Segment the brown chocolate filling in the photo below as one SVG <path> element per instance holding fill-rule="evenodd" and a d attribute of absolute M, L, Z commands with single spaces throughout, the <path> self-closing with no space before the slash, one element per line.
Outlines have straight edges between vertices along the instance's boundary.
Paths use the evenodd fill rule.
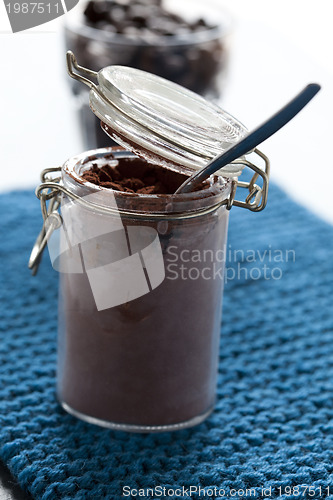
<path fill-rule="evenodd" d="M 81 165 L 80 179 L 102 186 L 132 191 L 116 194 L 120 206 L 147 213 L 147 217 L 137 221 L 129 217 L 122 217 L 122 230 L 112 231 L 118 227 L 118 218 L 108 217 L 110 232 L 99 236 L 97 241 L 89 240 L 83 254 L 98 260 L 103 254 L 106 262 L 124 262 L 114 239 L 121 231 L 128 242 L 133 226 L 154 229 L 158 238 L 165 277 L 158 285 L 156 273 L 152 271 L 144 248 L 129 248 L 126 260 L 141 255 L 144 275 L 151 290 L 128 301 L 103 310 L 98 310 L 87 273 L 61 273 L 60 285 L 61 289 L 60 298 L 58 397 L 63 404 L 82 415 L 122 425 L 153 426 L 176 425 L 206 415 L 214 406 L 221 312 L 223 262 L 216 257 L 225 245 L 228 215 L 224 207 L 207 214 L 187 219 L 180 217 L 167 221 L 149 220 L 149 211 L 166 212 L 169 196 L 147 196 L 142 198 L 134 193 L 150 188 L 173 193 L 186 176 L 168 169 L 150 164 L 140 158 L 132 157 L 122 158 L 111 153 L 102 157 L 90 156 Z M 200 191 L 187 202 L 177 201 L 191 211 L 210 204 L 209 197 L 217 194 L 217 190 Z M 94 223 L 99 224 L 99 214 L 90 214 L 88 219 L 77 223 L 90 228 Z M 211 262 L 202 258 L 191 263 L 187 259 L 194 253 L 200 256 L 213 255 Z M 196 274 L 190 278 L 181 274 L 192 266 Z M 104 278 L 108 284 L 116 276 L 106 273 Z M 134 278 L 127 286 L 136 286 Z M 126 272 L 126 262 L 120 270 Z"/>
<path fill-rule="evenodd" d="M 101 166 L 96 163 L 92 163 L 91 167 L 82 173 L 81 177 L 86 181 L 90 182 L 98 186 L 104 187 L 123 192 L 142 194 L 173 194 L 182 183 L 186 180 L 187 176 L 177 172 L 150 163 L 140 158 L 134 157 L 132 158 L 124 158 L 116 166 L 106 163 Z M 196 191 L 208 188 L 210 183 L 206 182 L 197 187 Z"/>

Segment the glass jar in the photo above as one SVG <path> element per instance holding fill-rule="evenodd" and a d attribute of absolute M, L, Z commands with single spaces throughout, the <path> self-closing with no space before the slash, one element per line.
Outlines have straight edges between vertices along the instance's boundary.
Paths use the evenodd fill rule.
<path fill-rule="evenodd" d="M 89 26 L 83 13 L 88 3 L 84 2 L 66 16 L 65 35 L 66 48 L 74 52 L 83 65 L 97 71 L 104 67 L 112 65 L 123 65 L 143 70 L 166 78 L 210 99 L 217 99 L 221 96 L 227 77 L 231 40 L 232 23 L 229 15 L 224 11 L 216 0 L 207 0 L 204 5 L 187 0 L 181 2 L 173 0 L 164 0 L 165 9 L 183 17 L 189 24 L 204 19 L 210 27 L 203 25 L 198 31 L 186 32 L 180 25 L 179 32 L 164 34 L 150 33 L 146 27 L 135 30 L 128 28 L 128 34 L 115 33 L 112 24 L 102 21 Z M 111 145 L 111 142 L 100 129 L 99 122 L 90 112 L 87 102 L 86 90 L 72 81 L 72 90 L 75 97 L 81 131 L 86 149 Z M 152 1 L 147 7 L 152 13 L 155 6 Z M 167 22 L 162 20 L 160 25 L 167 27 Z"/>
<path fill-rule="evenodd" d="M 213 410 L 215 399 L 223 282 L 224 259 L 228 221 L 227 201 L 230 195 L 232 181 L 218 178 L 206 189 L 185 195 L 148 195 L 119 192 L 82 182 L 81 175 L 95 160 L 94 156 L 104 163 L 110 162 L 110 149 L 89 151 L 66 162 L 61 170 L 63 187 L 70 193 L 90 202 L 92 193 L 100 207 L 113 207 L 114 213 L 104 213 L 88 206 L 80 206 L 75 199 L 64 197 L 62 203 L 66 210 L 62 215 L 67 228 L 66 237 L 73 241 L 70 227 L 75 229 L 74 243 L 80 242 L 80 250 L 83 261 L 82 271 L 71 269 L 72 261 L 63 263 L 60 278 L 60 300 L 58 370 L 58 398 L 67 411 L 85 420 L 115 429 L 149 432 L 184 428 L 200 423 Z M 124 151 L 116 151 L 113 156 L 120 162 L 134 154 Z M 62 257 L 67 260 L 66 251 Z"/>
<path fill-rule="evenodd" d="M 69 160 L 52 175 L 52 169 L 45 170 L 36 192 L 41 201 L 44 225 L 33 249 L 29 266 L 36 271 L 43 249 L 47 244 L 53 265 L 60 273 L 58 396 L 63 407 L 70 413 L 89 422 L 116 429 L 140 432 L 175 430 L 196 425 L 205 419 L 214 408 L 225 256 L 229 209 L 234 205 L 258 212 L 264 208 L 267 200 L 269 160 L 258 150 L 228 165 L 211 177 L 196 191 L 184 194 L 173 194 L 185 179 L 243 136 L 247 131 L 234 117 L 192 92 L 156 76 L 132 68 L 118 67 L 105 68 L 98 73 L 78 65 L 73 54 L 68 53 L 69 74 L 90 87 L 90 107 L 103 122 L 104 129 L 123 147 L 91 150 Z M 160 173 L 170 179 L 168 194 L 150 194 L 128 193 L 98 186 L 84 179 L 84 172 L 92 167 L 100 169 L 106 164 L 113 168 L 129 163 L 137 174 L 149 165 L 157 165 Z M 245 165 L 255 172 L 249 182 L 237 180 Z M 237 188 L 246 188 L 248 194 L 243 201 L 235 198 Z M 263 161 L 263 169 L 249 160 L 253 155 Z M 59 246 L 52 243 L 51 233 L 59 239 Z M 88 76 L 97 80 L 98 85 L 89 80 Z M 256 183 L 260 176 L 262 187 Z"/>

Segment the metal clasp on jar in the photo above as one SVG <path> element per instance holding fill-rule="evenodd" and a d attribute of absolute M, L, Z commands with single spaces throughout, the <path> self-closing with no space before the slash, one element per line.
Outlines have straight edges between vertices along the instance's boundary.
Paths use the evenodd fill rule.
<path fill-rule="evenodd" d="M 268 157 L 256 148 L 252 153 L 260 157 L 264 164 L 263 169 L 246 159 L 241 159 L 233 161 L 232 163 L 244 165 L 254 171 L 254 173 L 250 181 L 243 181 L 237 180 L 234 184 L 230 199 L 230 203 L 226 208 L 230 210 L 233 205 L 244 208 L 257 212 L 263 210 L 265 207 L 267 202 L 269 181 L 270 167 L 270 163 Z M 236 200 L 235 197 L 237 188 L 247 189 L 248 193 L 244 201 Z M 256 182 L 260 176 L 261 177 L 263 184 L 261 188 Z"/>
<path fill-rule="evenodd" d="M 61 226 L 62 222 L 61 216 L 58 211 L 60 205 L 60 201 L 56 191 L 54 189 L 60 181 L 60 177 L 50 179 L 46 178 L 48 174 L 61 171 L 61 167 L 57 167 L 53 168 L 48 168 L 43 170 L 41 174 L 41 185 L 36 190 L 36 196 L 40 199 L 41 205 L 41 210 L 43 217 L 43 225 L 34 245 L 29 260 L 28 266 L 32 271 L 34 276 L 37 272 L 41 257 L 49 238 L 55 229 L 57 229 Z M 44 192 L 44 189 L 39 189 L 43 186 L 50 185 L 51 191 Z M 50 201 L 49 205 L 45 202 Z"/>

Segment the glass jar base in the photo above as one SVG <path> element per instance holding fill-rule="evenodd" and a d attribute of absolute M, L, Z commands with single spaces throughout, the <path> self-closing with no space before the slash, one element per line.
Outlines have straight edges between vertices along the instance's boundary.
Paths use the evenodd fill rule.
<path fill-rule="evenodd" d="M 86 422 L 106 428 L 114 430 L 137 433 L 153 433 L 174 431 L 192 427 L 201 423 L 212 413 L 214 406 L 204 413 L 190 419 L 186 421 L 175 424 L 163 425 L 142 425 L 124 424 L 111 422 L 90 416 L 82 413 L 72 408 L 66 402 L 60 402 L 61 406 L 66 412 L 75 417 Z"/>

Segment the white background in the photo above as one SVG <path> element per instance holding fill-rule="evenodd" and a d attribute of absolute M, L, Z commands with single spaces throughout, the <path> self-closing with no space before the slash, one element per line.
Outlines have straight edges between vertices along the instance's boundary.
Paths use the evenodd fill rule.
<path fill-rule="evenodd" d="M 333 31 L 331 27 L 333 10 L 333 0 L 221 0 L 220 4 L 232 13 L 235 21 L 231 70 L 228 84 L 221 105 L 251 129 L 283 105 L 308 83 L 314 81 L 322 84 L 322 89 L 312 102 L 287 126 L 260 147 L 270 157 L 272 166 L 272 179 L 278 183 L 293 197 L 333 224 L 333 163 L 332 159 L 333 135 L 332 119 L 333 105 Z M 43 168 L 60 165 L 69 157 L 83 151 L 76 128 L 65 69 L 65 50 L 62 44 L 61 19 L 46 24 L 41 27 L 12 35 L 3 3 L 0 7 L 0 38 L 1 72 L 0 86 L 1 106 L 0 140 L 1 152 L 1 190 L 34 186 L 39 182 L 39 173 Z"/>

